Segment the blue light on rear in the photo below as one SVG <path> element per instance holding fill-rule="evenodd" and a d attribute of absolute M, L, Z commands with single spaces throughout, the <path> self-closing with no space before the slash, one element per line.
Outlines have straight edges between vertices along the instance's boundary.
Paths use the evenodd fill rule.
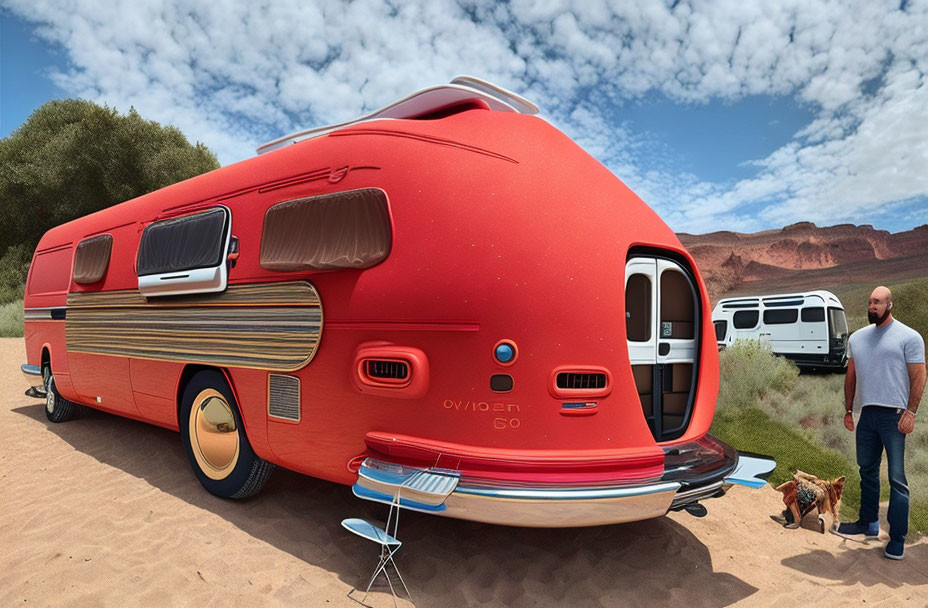
<path fill-rule="evenodd" d="M 495 356 L 498 361 L 502 363 L 507 363 L 511 361 L 515 355 L 515 351 L 511 345 L 506 343 L 502 343 L 497 346 L 495 350 Z"/>

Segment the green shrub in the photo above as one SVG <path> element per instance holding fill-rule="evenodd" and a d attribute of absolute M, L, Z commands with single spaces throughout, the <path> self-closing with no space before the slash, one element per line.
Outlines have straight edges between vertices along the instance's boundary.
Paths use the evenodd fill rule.
<path fill-rule="evenodd" d="M 9 303 L 23 298 L 25 284 L 32 255 L 31 248 L 24 244 L 9 246 L 0 259 L 0 305 Z"/>
<path fill-rule="evenodd" d="M 795 386 L 799 371 L 792 362 L 774 355 L 769 347 L 756 341 L 736 341 L 733 345 L 720 353 L 720 373 L 722 380 L 718 401 L 718 409 L 742 409 L 756 406 L 759 400 L 771 391 L 786 393 Z"/>
<path fill-rule="evenodd" d="M 0 337 L 24 337 L 24 318 L 23 301 L 19 300 L 11 303 L 0 305 Z"/>
<path fill-rule="evenodd" d="M 919 279 L 890 287 L 893 292 L 893 317 L 916 330 L 924 338 L 928 337 L 928 294 L 928 279 Z"/>

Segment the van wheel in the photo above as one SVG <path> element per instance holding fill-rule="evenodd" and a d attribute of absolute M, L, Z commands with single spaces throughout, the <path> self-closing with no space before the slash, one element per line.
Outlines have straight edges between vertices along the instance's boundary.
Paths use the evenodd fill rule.
<path fill-rule="evenodd" d="M 58 423 L 67 421 L 73 418 L 77 412 L 79 405 L 64 398 L 57 391 L 53 375 L 49 366 L 44 366 L 42 372 L 46 396 L 45 413 L 48 420 L 54 423 Z"/>
<path fill-rule="evenodd" d="M 190 379 L 183 392 L 179 423 L 182 438 L 188 458 L 199 481 L 212 494 L 226 498 L 245 498 L 258 493 L 263 487 L 275 466 L 256 455 L 249 444 L 234 397 L 223 375 L 217 371 L 205 370 L 197 373 Z"/>

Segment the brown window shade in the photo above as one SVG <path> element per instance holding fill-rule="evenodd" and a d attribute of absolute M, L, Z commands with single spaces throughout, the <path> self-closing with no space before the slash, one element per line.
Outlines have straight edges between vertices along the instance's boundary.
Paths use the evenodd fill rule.
<path fill-rule="evenodd" d="M 646 342 L 650 340 L 652 323 L 651 316 L 651 281 L 646 275 L 634 274 L 628 280 L 626 286 L 626 317 L 627 339 L 631 341 Z"/>
<path fill-rule="evenodd" d="M 82 240 L 76 248 L 73 271 L 73 281 L 79 284 L 90 284 L 98 282 L 105 276 L 110 259 L 113 237 L 108 234 Z"/>
<path fill-rule="evenodd" d="M 688 282 L 683 273 L 672 271 L 664 271 L 661 276 L 660 283 L 661 287 L 660 306 L 661 310 L 662 338 L 685 339 L 690 339 L 694 337 L 694 297 Z M 669 329 L 669 336 L 664 333 L 664 328 Z"/>
<path fill-rule="evenodd" d="M 372 267 L 387 258 L 392 244 L 392 233 L 385 194 L 381 190 L 370 188 L 317 196 L 280 203 L 271 207 L 265 215 L 260 253 L 260 266 L 269 270 L 288 272 L 304 270 L 361 269 Z"/>

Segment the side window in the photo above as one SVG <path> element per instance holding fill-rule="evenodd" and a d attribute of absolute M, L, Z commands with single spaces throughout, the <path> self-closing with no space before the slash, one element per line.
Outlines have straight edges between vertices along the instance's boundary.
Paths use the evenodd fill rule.
<path fill-rule="evenodd" d="M 82 240 L 76 248 L 72 276 L 74 282 L 83 285 L 93 284 L 103 279 L 108 269 L 113 241 L 112 235 L 106 234 Z"/>
<path fill-rule="evenodd" d="M 824 322 L 825 318 L 825 310 L 821 307 L 817 307 L 815 308 L 803 308 L 801 311 L 801 322 Z"/>
<path fill-rule="evenodd" d="M 381 189 L 367 188 L 282 202 L 269 208 L 265 216 L 260 248 L 260 265 L 268 270 L 285 272 L 342 269 L 367 269 L 383 261 L 389 254 L 392 244 L 392 232 L 386 196 Z"/>
<path fill-rule="evenodd" d="M 749 329 L 753 328 L 757 325 L 759 317 L 759 311 L 755 310 L 744 310 L 733 313 L 733 326 L 737 329 Z"/>
<path fill-rule="evenodd" d="M 172 295 L 222 291 L 226 288 L 227 274 L 226 257 L 230 235 L 230 216 L 227 208 L 219 207 L 202 213 L 152 223 L 145 228 L 140 241 L 137 262 L 137 273 L 139 277 L 139 290 L 145 296 Z"/>
<path fill-rule="evenodd" d="M 798 309 L 769 309 L 764 311 L 763 319 L 765 324 L 786 324 L 795 323 L 798 319 Z"/>
<path fill-rule="evenodd" d="M 70 243 L 66 246 L 41 252 L 35 254 L 29 276 L 28 294 L 35 295 L 61 293 L 67 292 L 69 287 L 69 279 L 68 274 L 71 264 L 72 249 Z"/>

